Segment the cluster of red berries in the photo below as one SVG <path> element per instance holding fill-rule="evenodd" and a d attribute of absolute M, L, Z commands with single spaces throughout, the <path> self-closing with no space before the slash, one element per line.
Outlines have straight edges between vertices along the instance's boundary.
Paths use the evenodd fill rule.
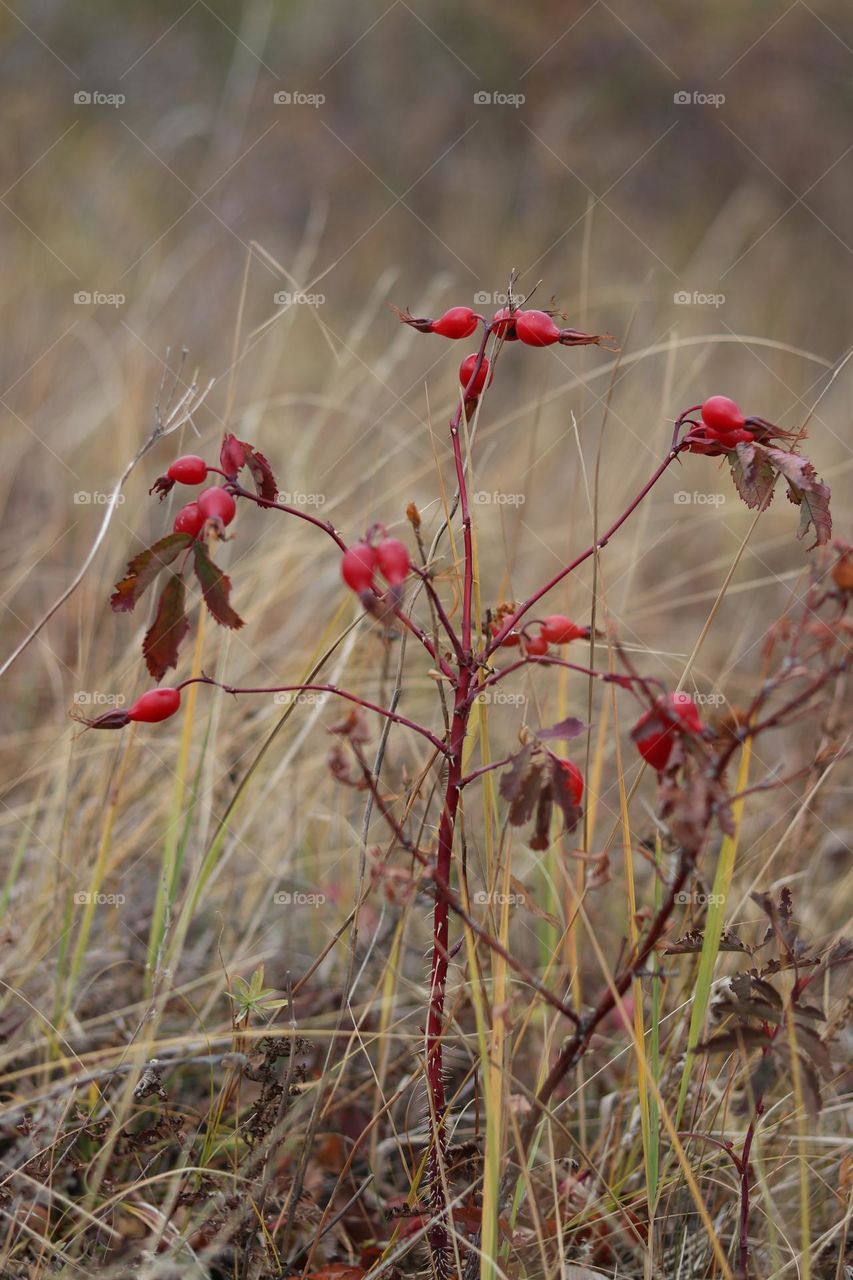
<path fill-rule="evenodd" d="M 487 328 L 505 341 L 519 340 L 531 346 L 542 347 L 559 343 L 565 345 L 581 345 L 600 344 L 603 335 L 591 335 L 572 328 L 560 328 L 550 313 L 540 310 L 505 307 L 497 311 Z M 398 312 L 402 321 L 421 332 L 432 333 L 454 340 L 470 336 L 484 318 L 468 306 L 455 306 L 436 319 L 413 317 L 409 312 Z"/>
<path fill-rule="evenodd" d="M 547 654 L 550 645 L 561 645 L 570 643 L 577 639 L 590 639 L 590 628 L 580 626 L 564 615 L 552 615 L 540 621 L 538 634 L 528 635 L 526 630 L 520 632 L 512 630 L 502 639 L 500 647 L 517 647 L 522 645 L 527 656 L 541 656 Z M 505 608 L 491 624 L 492 637 L 497 636 L 503 628 L 507 612 Z"/>
<path fill-rule="evenodd" d="M 359 595 L 373 591 L 376 571 L 380 572 L 392 589 L 401 587 L 410 572 L 411 562 L 407 548 L 400 540 L 385 536 L 374 546 L 369 538 L 347 549 L 341 558 L 341 574 L 346 585 Z"/>
<path fill-rule="evenodd" d="M 799 433 L 784 430 L 762 418 L 744 415 L 735 401 L 723 395 L 714 395 L 707 399 L 702 405 L 690 410 L 679 419 L 679 423 L 687 422 L 691 428 L 683 442 L 690 452 L 711 456 L 720 456 L 735 449 L 738 444 L 755 442 L 767 444 L 775 440 L 799 440 Z M 697 423 L 690 415 L 698 409 L 701 420 Z"/>
<path fill-rule="evenodd" d="M 666 769 L 679 734 L 697 735 L 702 732 L 703 726 L 698 710 L 690 695 L 683 691 L 664 695 L 656 701 L 654 707 L 642 715 L 632 730 L 631 736 L 643 760 L 659 773 Z"/>
<path fill-rule="evenodd" d="M 173 526 L 174 532 L 185 533 L 196 539 L 209 520 L 217 521 L 223 528 L 231 523 L 236 513 L 236 501 L 224 487 L 214 486 L 204 490 L 197 499 L 181 508 L 176 517 Z M 195 485 L 203 483 L 210 469 L 204 459 L 197 455 L 185 455 L 173 461 L 166 474 L 166 480 L 186 485 Z"/>
<path fill-rule="evenodd" d="M 734 400 L 722 395 L 715 395 L 706 400 L 701 407 L 701 424 L 696 424 L 686 438 L 691 452 L 712 456 L 719 456 L 734 449 L 738 443 L 749 443 L 755 439 L 756 433 L 747 427 L 748 420 Z"/>

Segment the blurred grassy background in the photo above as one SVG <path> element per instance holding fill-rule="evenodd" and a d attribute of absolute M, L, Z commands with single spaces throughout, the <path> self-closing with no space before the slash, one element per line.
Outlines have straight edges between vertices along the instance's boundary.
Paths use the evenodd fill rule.
<path fill-rule="evenodd" d="M 2 468 L 4 653 L 19 643 L 85 559 L 104 511 L 100 501 L 151 429 L 167 349 L 191 351 L 183 372 L 216 384 L 181 444 L 210 454 L 226 424 L 269 456 L 282 489 L 312 498 L 349 538 L 378 518 L 398 528 L 412 499 L 431 530 L 441 517 L 435 465 L 453 493 L 444 423 L 454 402 L 460 346 L 398 329 L 388 302 L 425 314 L 503 291 L 513 268 L 544 306 L 553 294 L 577 327 L 616 334 L 623 360 L 596 349 L 504 350 L 478 424 L 476 483 L 484 605 L 524 594 L 588 538 L 600 428 L 599 520 L 613 518 L 663 455 L 677 411 L 719 390 L 786 428 L 802 424 L 850 344 L 853 16 L 845 3 L 719 3 L 701 10 L 678 3 L 381 3 L 90 3 L 84 8 L 39 0 L 0 11 L 2 86 Z M 218 951 L 239 972 L 265 957 L 271 982 L 304 970 L 352 908 L 360 823 L 359 807 L 327 778 L 325 756 L 337 707 L 298 708 L 261 762 L 197 901 L 188 892 L 238 781 L 283 712 L 272 700 L 236 705 L 202 690 L 186 757 L 172 725 L 117 741 L 109 735 L 76 738 L 65 716 L 75 694 L 133 696 L 146 685 L 137 651 L 145 620 L 110 616 L 107 595 L 130 553 L 165 529 L 168 516 L 146 491 L 177 450 L 171 437 L 132 474 L 108 537 L 82 586 L 7 674 L 0 744 L 8 784 L 0 824 L 10 869 L 4 979 L 66 1030 L 76 1051 L 127 1037 L 140 1017 L 150 913 L 165 850 L 183 849 L 174 910 L 193 904 L 187 956 L 167 980 L 183 993 L 171 1008 L 174 1033 L 191 1035 L 225 1016 Z M 693 458 L 664 483 L 604 557 L 599 589 L 625 643 L 660 655 L 643 662 L 674 685 L 751 520 L 713 461 Z M 314 531 L 248 511 L 221 552 L 248 627 L 230 638 L 207 627 L 202 660 L 237 684 L 297 679 L 352 613 L 330 545 Z M 780 497 L 755 531 L 690 682 L 698 692 L 736 701 L 758 671 L 764 630 L 802 587 L 806 553 L 794 540 L 796 514 Z M 845 369 L 811 416 L 809 454 L 834 489 L 836 528 L 850 532 L 851 374 Z M 850 874 L 845 792 L 832 786 L 807 848 L 834 850 L 813 872 L 813 917 L 830 931 L 847 909 L 826 880 Z M 396 650 L 382 680 L 380 642 L 364 624 L 337 677 L 370 695 L 389 690 Z M 790 817 L 790 797 L 782 813 L 747 817 L 749 852 L 738 872 L 748 886 Z M 283 921 L 270 896 L 278 880 L 327 892 L 326 908 Z M 97 909 L 89 935 L 71 896 L 95 877 L 127 899 L 120 911 Z M 11 1056 L 42 1035 L 41 1023 L 7 996 L 3 1003 Z M 387 782 L 403 787 L 421 762 L 419 745 L 396 732 Z M 558 713 L 554 680 L 525 684 L 529 720 Z M 592 576 L 583 572 L 552 604 L 588 619 Z M 618 806 L 606 771 L 595 839 L 609 834 Z M 513 744 L 517 712 L 494 709 L 496 749 Z M 417 657 L 404 711 L 432 685 Z M 586 712 L 586 686 L 564 685 L 561 706 Z M 63 987 L 76 946 L 82 981 L 63 1006 Z M 371 900 L 362 921 L 382 939 L 386 910 Z M 784 850 L 772 873 L 805 873 L 796 850 Z M 276 304 L 275 294 L 302 290 L 317 303 Z M 124 95 L 119 105 L 74 101 L 78 94 Z M 74 301 L 96 292 L 123 298 L 117 305 Z M 275 94 L 322 96 L 322 102 L 276 103 Z M 523 101 L 478 103 L 481 94 L 523 96 Z M 612 936 L 624 929 L 624 903 L 616 905 Z"/>

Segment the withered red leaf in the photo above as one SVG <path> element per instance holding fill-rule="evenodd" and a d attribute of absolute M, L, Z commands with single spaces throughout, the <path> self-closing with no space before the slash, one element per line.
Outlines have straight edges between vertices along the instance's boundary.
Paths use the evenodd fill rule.
<path fill-rule="evenodd" d="M 811 462 L 801 455 L 774 448 L 767 448 L 766 452 L 772 463 L 787 481 L 789 501 L 800 507 L 800 521 L 798 537 L 803 538 L 811 526 L 814 530 L 815 541 L 809 549 L 826 544 L 831 537 L 832 525 L 829 503 L 831 495 L 829 487 L 819 479 Z"/>
<path fill-rule="evenodd" d="M 745 1025 L 740 1025 L 732 1030 L 718 1033 L 696 1046 L 696 1051 L 706 1053 L 724 1052 L 728 1053 L 737 1050 L 748 1052 L 759 1046 L 766 1046 L 772 1043 L 771 1033 L 764 1028 Z"/>
<path fill-rule="evenodd" d="M 189 630 L 189 621 L 185 613 L 185 583 L 179 575 L 171 574 L 161 592 L 155 617 L 143 640 L 143 653 L 149 673 L 158 682 L 169 669 L 177 666 L 180 646 Z"/>
<path fill-rule="evenodd" d="M 228 576 L 210 559 L 203 544 L 197 541 L 193 545 L 195 573 L 202 591 L 205 603 L 209 611 L 216 621 L 222 625 L 237 630 L 245 624 L 229 604 L 231 582 Z"/>
<path fill-rule="evenodd" d="M 541 741 L 556 740 L 569 741 L 587 731 L 589 727 L 585 722 L 576 717 L 569 717 L 548 728 L 535 730 L 535 736 Z"/>
<path fill-rule="evenodd" d="M 244 445 L 246 452 L 246 462 L 250 471 L 259 497 L 267 501 L 275 501 L 278 491 L 278 487 L 269 462 L 264 455 L 250 446 Z"/>
<path fill-rule="evenodd" d="M 509 803 L 509 822 L 515 826 L 525 825 L 532 817 L 539 793 L 541 777 L 541 766 L 533 758 L 533 746 L 527 743 L 512 759 L 511 768 L 501 776 L 500 789 L 500 796 Z"/>
<path fill-rule="evenodd" d="M 187 533 L 171 533 L 138 554 L 129 561 L 124 577 L 116 586 L 110 601 L 112 609 L 117 612 L 131 612 L 145 590 L 151 585 L 161 570 L 169 566 L 181 552 L 191 545 L 192 539 Z"/>
<path fill-rule="evenodd" d="M 227 477 L 232 480 L 236 479 L 238 473 L 246 463 L 246 446 L 230 432 L 225 434 L 220 451 L 220 467 Z"/>

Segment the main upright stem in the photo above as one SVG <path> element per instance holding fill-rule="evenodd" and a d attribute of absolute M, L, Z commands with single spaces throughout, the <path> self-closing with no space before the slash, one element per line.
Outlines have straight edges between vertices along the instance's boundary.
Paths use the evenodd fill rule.
<path fill-rule="evenodd" d="M 475 671 L 473 659 L 473 545 L 467 483 L 460 439 L 460 432 L 467 394 L 483 364 L 491 327 L 484 323 L 482 339 L 473 370 L 450 425 L 462 520 L 464 560 L 461 635 L 461 654 L 457 654 L 454 705 L 449 734 L 447 778 L 439 827 L 434 876 L 439 889 L 450 889 L 455 824 L 461 791 L 463 749 L 471 710 L 469 695 Z M 439 1277 L 451 1276 L 452 1260 L 444 1190 L 443 1158 L 446 1147 L 446 1100 L 443 1060 L 444 1006 L 449 957 L 449 907 L 447 895 L 438 892 L 434 909 L 429 1001 L 426 1034 L 426 1067 L 433 1131 L 428 1163 L 428 1184 L 431 1212 L 435 1220 L 428 1234 L 434 1263 Z"/>

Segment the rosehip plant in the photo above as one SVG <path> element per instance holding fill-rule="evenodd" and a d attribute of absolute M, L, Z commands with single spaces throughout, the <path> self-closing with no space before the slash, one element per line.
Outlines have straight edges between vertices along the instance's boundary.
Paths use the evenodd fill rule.
<path fill-rule="evenodd" d="M 725 459 L 739 494 L 750 508 L 766 507 L 780 478 L 800 513 L 800 537 L 811 528 L 816 547 L 830 540 L 829 492 L 798 448 L 799 437 L 739 408 L 735 401 L 717 393 L 677 415 L 669 448 L 647 482 L 597 539 L 518 601 L 493 600 L 482 618 L 475 611 L 475 566 L 470 499 L 460 432 L 492 387 L 504 343 L 519 342 L 514 358 L 546 359 L 543 347 L 601 345 L 603 336 L 563 327 L 554 313 L 512 304 L 488 318 L 465 306 L 454 306 L 435 319 L 398 311 L 400 320 L 417 332 L 458 342 L 479 331 L 479 347 L 459 365 L 458 405 L 448 426 L 457 488 L 448 519 L 462 532 L 461 590 L 456 602 L 446 599 L 419 537 L 420 516 L 408 510 L 418 547 L 411 547 L 377 519 L 348 539 L 330 523 L 281 500 L 269 461 L 252 445 L 226 433 L 216 461 L 191 454 L 175 459 L 151 489 L 162 498 L 175 486 L 207 486 L 179 510 L 171 531 L 132 557 L 110 600 L 116 614 L 130 613 L 156 582 L 160 593 L 141 647 L 148 673 L 156 683 L 179 666 L 181 646 L 190 629 L 186 594 L 193 578 L 207 610 L 219 625 L 236 630 L 245 624 L 231 603 L 232 583 L 215 561 L 218 542 L 239 535 L 239 512 L 247 505 L 310 523 L 331 542 L 330 555 L 361 608 L 385 627 L 407 632 L 421 646 L 450 705 L 443 733 L 336 685 L 288 683 L 273 689 L 218 686 L 237 696 L 290 691 L 324 691 L 352 705 L 354 713 L 338 727 L 332 769 L 339 782 L 368 790 L 397 847 L 417 868 L 432 897 L 433 922 L 423 1061 L 429 1097 L 430 1144 L 418 1204 L 437 1275 L 454 1275 L 453 1219 L 445 1173 L 450 1122 L 443 1045 L 447 1029 L 445 999 L 449 963 L 456 942 L 450 922 L 458 920 L 495 951 L 567 1020 L 568 1038 L 546 1071 L 520 1135 L 528 1151 L 544 1107 L 648 960 L 669 926 L 679 892 L 695 869 L 713 822 L 726 832 L 733 829 L 726 768 L 740 744 L 795 717 L 841 668 L 831 660 L 790 694 L 791 669 L 784 668 L 725 733 L 705 723 L 691 696 L 635 671 L 617 645 L 624 671 L 603 670 L 571 659 L 583 644 L 594 655 L 594 637 L 589 622 L 546 611 L 549 596 L 577 569 L 609 544 L 674 463 L 687 453 Z M 574 832 L 583 816 L 584 776 L 579 760 L 560 755 L 550 744 L 570 742 L 588 728 L 578 718 L 524 733 L 520 749 L 508 758 L 464 772 L 463 749 L 477 698 L 521 670 L 538 666 L 569 669 L 608 684 L 636 706 L 632 738 L 640 757 L 657 776 L 659 813 L 679 851 L 662 887 L 661 901 L 590 1011 L 581 1015 L 548 985 L 528 972 L 473 916 L 457 886 L 458 818 L 468 789 L 491 770 L 501 770 L 500 792 L 510 825 L 528 829 L 531 848 L 545 850 L 553 839 L 555 814 L 565 833 Z M 442 763 L 442 789 L 434 839 L 423 848 L 385 798 L 362 752 L 365 718 L 374 716 L 420 737 Z M 127 712 L 114 710 L 87 723 L 94 729 L 153 725 L 180 713 L 181 693 L 191 683 L 218 684 L 203 674 L 145 692 Z M 852 574 L 841 571 L 823 599 L 849 598 Z M 514 1175 L 506 1174 L 502 1203 L 513 1193 Z M 430 617 L 418 621 L 418 600 L 427 605 Z"/>

